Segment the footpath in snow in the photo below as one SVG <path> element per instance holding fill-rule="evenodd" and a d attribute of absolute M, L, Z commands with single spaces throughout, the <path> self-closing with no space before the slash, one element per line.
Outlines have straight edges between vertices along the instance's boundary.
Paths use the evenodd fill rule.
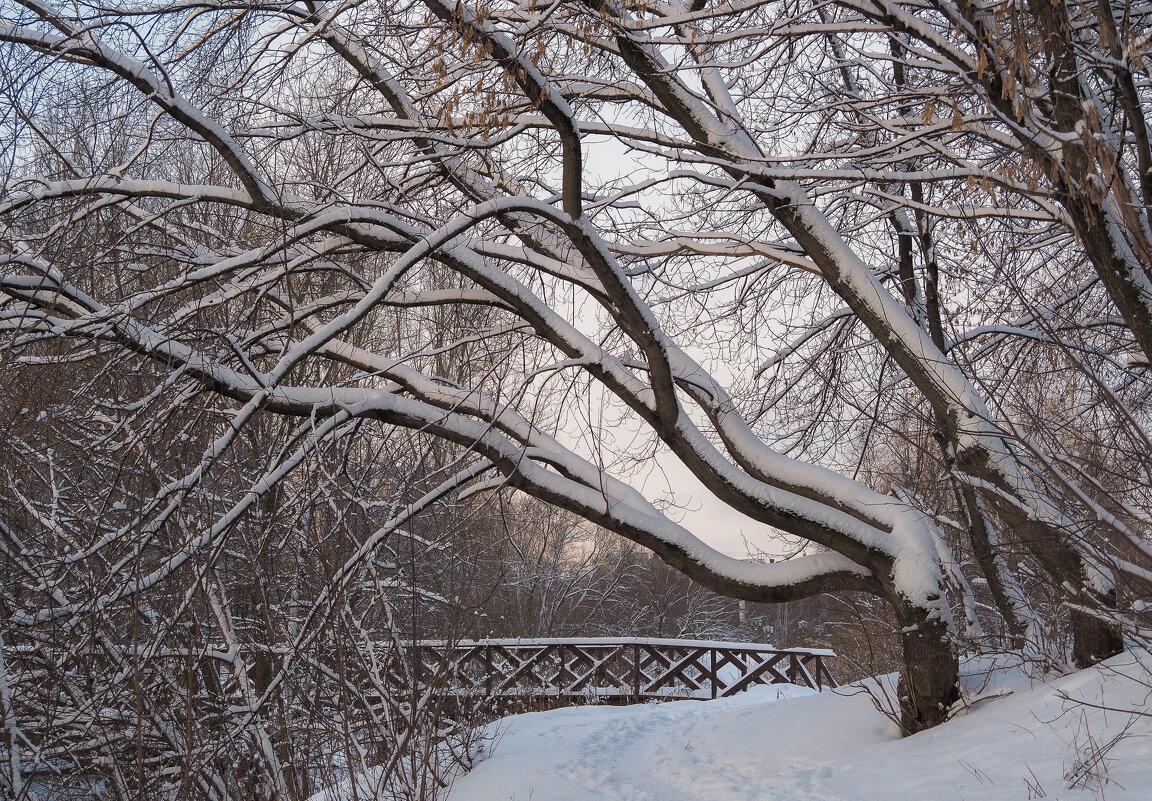
<path fill-rule="evenodd" d="M 512 716 L 495 724 L 473 770 L 453 783 L 448 801 L 886 801 L 1067 799 L 1152 800 L 1152 655 L 1143 651 L 1120 655 L 1095 668 L 1044 681 L 1030 680 L 1019 667 L 987 671 L 987 663 L 971 662 L 965 669 L 970 696 L 980 698 L 944 726 L 903 739 L 894 723 L 878 711 L 867 693 L 849 688 L 820 694 L 792 685 L 761 686 L 733 698 L 618 707 L 581 707 Z"/>

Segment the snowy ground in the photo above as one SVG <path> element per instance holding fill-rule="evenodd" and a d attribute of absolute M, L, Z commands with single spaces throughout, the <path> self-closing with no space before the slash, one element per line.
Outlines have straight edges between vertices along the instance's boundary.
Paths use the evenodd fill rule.
<path fill-rule="evenodd" d="M 760 687 L 735 698 L 704 702 L 691 701 L 623 707 L 582 707 L 521 715 L 501 720 L 473 771 L 454 782 L 448 801 L 849 801 L 1073 799 L 1152 800 L 1152 710 L 1148 652 L 1121 655 L 1096 668 L 1043 682 L 1030 680 L 1019 668 L 990 672 L 970 663 L 967 681 L 976 701 L 945 726 L 902 740 L 894 724 L 877 710 L 867 694 L 818 694 L 793 686 Z"/>

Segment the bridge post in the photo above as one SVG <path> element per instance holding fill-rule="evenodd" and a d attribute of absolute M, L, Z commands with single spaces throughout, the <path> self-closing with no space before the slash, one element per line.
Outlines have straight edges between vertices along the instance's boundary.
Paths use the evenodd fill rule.
<path fill-rule="evenodd" d="M 564 644 L 560 644 L 557 648 L 558 659 L 557 676 L 556 682 L 558 693 L 562 696 L 567 695 L 567 688 L 565 682 L 568 671 L 566 663 L 566 652 Z"/>
<path fill-rule="evenodd" d="M 484 646 L 485 657 L 484 660 L 486 674 L 485 679 L 485 692 L 487 697 L 491 697 L 493 689 L 493 672 L 492 649 L 491 643 Z"/>
<path fill-rule="evenodd" d="M 633 691 L 634 697 L 637 702 L 640 700 L 641 678 L 641 662 L 640 649 L 641 647 L 639 643 L 634 643 L 633 648 L 634 661 L 633 668 Z"/>
<path fill-rule="evenodd" d="M 709 681 L 711 689 L 711 699 L 717 699 L 717 680 L 716 649 L 711 647 L 710 652 L 710 666 Z"/>

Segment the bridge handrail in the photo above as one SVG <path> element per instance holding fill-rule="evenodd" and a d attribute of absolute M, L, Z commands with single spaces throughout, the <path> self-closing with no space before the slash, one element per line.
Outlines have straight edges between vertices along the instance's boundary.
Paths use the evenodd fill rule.
<path fill-rule="evenodd" d="M 558 645 L 587 646 L 637 645 L 658 647 L 711 648 L 730 650 L 801 654 L 824 657 L 836 657 L 835 651 L 828 649 L 798 648 L 784 648 L 769 644 L 722 641 L 673 639 L 669 638 L 606 637 L 589 638 L 489 638 L 477 640 L 417 640 L 404 647 L 463 648 L 472 648 L 480 646 L 523 647 Z"/>
<path fill-rule="evenodd" d="M 725 697 L 757 684 L 790 683 L 806 685 L 817 690 L 838 685 L 825 663 L 836 654 L 829 649 L 782 649 L 765 644 L 658 638 L 598 637 L 594 638 L 499 638 L 455 641 L 419 640 L 403 649 L 412 656 L 413 674 L 418 684 L 423 677 L 440 676 L 436 681 L 449 680 L 451 694 L 504 696 L 615 696 L 637 699 L 674 697 Z"/>

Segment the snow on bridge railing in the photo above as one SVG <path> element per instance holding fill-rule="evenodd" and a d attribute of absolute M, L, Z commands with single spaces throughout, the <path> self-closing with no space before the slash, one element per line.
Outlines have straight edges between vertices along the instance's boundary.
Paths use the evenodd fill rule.
<path fill-rule="evenodd" d="M 496 639 L 453 641 L 419 641 L 406 647 L 410 668 L 418 683 L 438 682 L 454 695 L 500 698 L 595 698 L 620 702 L 675 698 L 718 698 L 732 695 L 758 684 L 793 683 L 819 690 L 837 685 L 825 662 L 836 654 L 827 649 L 779 649 L 770 645 L 719 641 L 648 638 L 546 638 L 538 639 Z"/>

